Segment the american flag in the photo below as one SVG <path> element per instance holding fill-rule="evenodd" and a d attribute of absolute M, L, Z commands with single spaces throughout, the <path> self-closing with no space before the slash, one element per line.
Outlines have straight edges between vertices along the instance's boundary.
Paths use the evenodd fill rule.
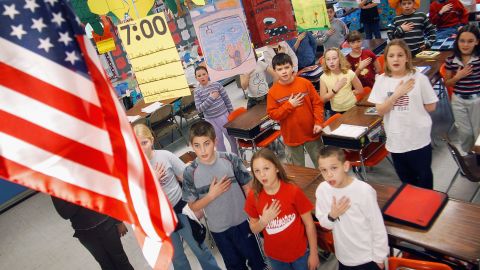
<path fill-rule="evenodd" d="M 156 269 L 168 269 L 173 250 L 168 237 L 176 225 L 176 218 L 166 197 L 154 177 L 148 161 L 143 154 L 115 94 L 107 82 L 94 48 L 81 32 L 78 22 L 72 21 L 76 17 L 62 0 L 25 0 L 13 1 L 0 0 L 0 177 L 100 212 L 132 224 L 145 256 L 150 265 Z"/>

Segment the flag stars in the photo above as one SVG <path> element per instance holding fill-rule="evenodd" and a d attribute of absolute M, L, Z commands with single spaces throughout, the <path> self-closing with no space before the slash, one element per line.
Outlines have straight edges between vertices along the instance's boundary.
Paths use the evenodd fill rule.
<path fill-rule="evenodd" d="M 31 28 L 34 29 L 36 29 L 40 34 L 42 31 L 42 29 L 47 27 L 45 23 L 43 22 L 43 18 L 39 18 L 39 19 L 32 18 L 32 23 L 33 21 Z"/>
<path fill-rule="evenodd" d="M 79 60 L 78 56 L 76 55 L 75 51 L 70 51 L 72 52 L 66 52 L 67 58 L 66 56 L 65 61 L 70 62 L 73 66 L 75 63 L 75 62 Z"/>
<path fill-rule="evenodd" d="M 11 25 L 12 31 L 10 34 L 12 36 L 16 36 L 20 41 L 24 35 L 28 33 L 23 29 L 23 25 L 21 23 L 20 25 L 16 25 L 18 26 Z"/>
<path fill-rule="evenodd" d="M 36 0 L 26 0 L 25 3 L 26 3 L 24 7 L 24 9 L 29 9 L 32 13 L 36 10 L 35 9 L 39 7 L 39 5 L 34 1 Z"/>
<path fill-rule="evenodd" d="M 59 33 L 60 37 L 58 40 L 60 42 L 64 43 L 65 46 L 68 46 L 72 40 L 72 39 L 68 33 L 68 31 L 63 33 L 61 32 Z"/>
<path fill-rule="evenodd" d="M 20 14 L 18 10 L 16 10 L 15 5 L 16 4 L 13 4 L 9 6 L 5 5 L 3 5 L 4 9 L 4 13 L 3 11 L 2 15 L 7 16 L 9 16 L 12 21 L 15 17 L 15 16 Z"/>
<path fill-rule="evenodd" d="M 65 20 L 62 16 L 61 12 L 57 12 L 59 13 L 52 13 L 53 15 L 52 23 L 53 22 L 55 23 L 60 27 L 63 22 L 65 22 Z"/>
<path fill-rule="evenodd" d="M 45 50 L 46 53 L 48 53 L 50 48 L 54 47 L 52 46 L 54 45 L 50 42 L 50 38 L 46 38 L 44 39 L 40 38 L 38 39 L 40 44 L 39 45 L 37 48 Z"/>

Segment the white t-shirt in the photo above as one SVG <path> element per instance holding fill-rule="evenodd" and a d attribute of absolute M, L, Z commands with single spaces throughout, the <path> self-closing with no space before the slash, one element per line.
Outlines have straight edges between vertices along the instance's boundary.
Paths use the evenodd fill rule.
<path fill-rule="evenodd" d="M 266 79 L 265 72 L 268 66 L 267 62 L 261 61 L 257 61 L 256 68 L 255 66 L 255 71 L 251 74 L 250 75 L 249 79 L 248 92 L 248 96 L 253 98 L 260 97 L 266 95 L 269 89 L 269 87 Z"/>
<path fill-rule="evenodd" d="M 379 263 L 383 262 L 389 253 L 387 232 L 384 223 L 377 201 L 376 191 L 368 184 L 355 178 L 354 178 L 351 184 L 343 188 L 334 188 L 325 181 L 318 186 L 315 194 L 316 198 L 316 207 L 315 214 L 322 227 L 332 230 L 335 244 L 335 254 L 338 260 L 343 264 L 347 266 L 356 266 L 373 261 Z M 335 195 L 337 202 L 344 196 L 350 199 L 350 208 L 334 222 L 328 221 L 328 213 L 330 212 L 332 201 Z"/>
<path fill-rule="evenodd" d="M 438 102 L 438 98 L 432 87 L 428 77 L 418 71 L 413 74 L 409 74 L 401 78 L 393 78 L 383 74 L 377 77 L 374 85 L 369 97 L 368 101 L 377 104 L 383 103 L 394 92 L 396 87 L 401 81 L 405 82 L 411 78 L 415 79 L 414 88 L 408 93 L 396 101 L 392 110 L 383 116 L 384 124 L 387 137 L 386 148 L 389 152 L 396 153 L 404 153 L 422 148 L 431 143 L 431 135 L 432 120 L 429 114 L 424 107 L 424 104 L 430 104 Z"/>

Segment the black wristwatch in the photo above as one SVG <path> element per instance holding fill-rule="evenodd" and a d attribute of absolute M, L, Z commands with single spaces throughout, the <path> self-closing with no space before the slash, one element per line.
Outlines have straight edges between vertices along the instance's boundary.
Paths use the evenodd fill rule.
<path fill-rule="evenodd" d="M 329 221 L 334 222 L 339 219 L 337 218 L 339 217 L 335 218 L 335 219 L 328 214 L 327 217 Z"/>
<path fill-rule="evenodd" d="M 332 87 L 332 92 L 335 94 L 339 93 L 337 92 L 336 92 Z"/>

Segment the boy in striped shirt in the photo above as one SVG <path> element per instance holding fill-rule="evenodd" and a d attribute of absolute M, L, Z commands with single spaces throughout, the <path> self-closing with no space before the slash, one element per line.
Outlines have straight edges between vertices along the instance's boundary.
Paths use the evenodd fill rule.
<path fill-rule="evenodd" d="M 404 39 L 411 51 L 413 56 L 425 49 L 429 48 L 436 38 L 436 28 L 429 20 L 426 14 L 422 12 L 417 12 L 414 6 L 414 0 L 400 0 L 399 4 L 401 5 L 402 13 L 394 18 L 391 26 L 386 33 L 391 40 L 398 38 Z"/>

